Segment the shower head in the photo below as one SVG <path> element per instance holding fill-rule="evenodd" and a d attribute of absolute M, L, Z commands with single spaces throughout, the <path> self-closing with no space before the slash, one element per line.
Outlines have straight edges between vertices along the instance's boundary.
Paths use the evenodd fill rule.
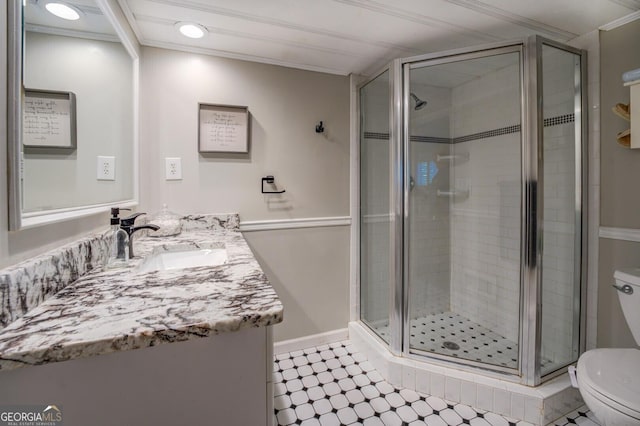
<path fill-rule="evenodd" d="M 427 105 L 427 101 L 422 100 L 415 95 L 414 93 L 410 93 L 410 95 L 416 103 L 414 110 L 419 110 L 423 108 Z"/>

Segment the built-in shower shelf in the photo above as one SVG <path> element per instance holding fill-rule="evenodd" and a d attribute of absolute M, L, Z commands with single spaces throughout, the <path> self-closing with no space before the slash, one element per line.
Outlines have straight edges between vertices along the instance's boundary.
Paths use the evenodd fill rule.
<path fill-rule="evenodd" d="M 469 161 L 469 157 L 470 158 L 468 153 L 465 153 L 461 154 L 447 154 L 443 155 L 439 154 L 436 157 L 436 162 L 440 162 L 461 163 Z"/>
<path fill-rule="evenodd" d="M 442 190 L 438 189 L 437 192 L 437 197 L 447 197 L 459 199 L 461 198 L 465 198 L 465 199 L 469 197 L 469 191 L 467 190 Z"/>

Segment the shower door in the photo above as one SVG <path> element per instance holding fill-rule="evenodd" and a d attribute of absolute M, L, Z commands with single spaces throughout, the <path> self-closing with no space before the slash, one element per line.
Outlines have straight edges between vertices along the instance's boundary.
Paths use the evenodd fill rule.
<path fill-rule="evenodd" d="M 361 321 L 386 343 L 394 355 L 430 360 L 438 364 L 457 363 L 461 369 L 476 369 L 533 386 L 561 374 L 585 350 L 585 225 L 586 115 L 585 87 L 586 59 L 585 52 L 533 35 L 526 40 L 393 60 L 386 69 L 359 88 L 360 127 L 359 312 Z"/>
<path fill-rule="evenodd" d="M 540 66 L 539 87 L 542 99 L 541 114 L 543 121 L 541 140 L 543 167 L 541 171 L 544 214 L 543 218 L 542 251 L 540 333 L 541 346 L 538 355 L 541 376 L 564 370 L 565 366 L 577 360 L 580 354 L 580 333 L 585 331 L 581 323 L 581 281 L 584 265 L 581 260 L 586 251 L 582 238 L 582 211 L 583 207 L 582 180 L 582 142 L 584 129 L 582 85 L 584 58 L 580 52 L 550 41 L 540 41 L 538 46 Z"/>
<path fill-rule="evenodd" d="M 390 133 L 390 85 L 389 70 L 386 70 L 360 89 L 360 218 L 360 268 L 359 272 L 360 282 L 360 307 L 361 319 L 382 339 L 389 343 L 389 291 L 391 280 L 390 258 L 391 254 L 390 175 L 392 156 Z"/>
<path fill-rule="evenodd" d="M 521 126 L 523 82 L 521 45 L 404 64 L 405 170 L 405 298 L 408 303 L 404 331 L 405 351 L 437 358 L 465 360 L 465 364 L 490 365 L 492 369 L 512 372 L 519 369 L 519 354 L 521 303 L 521 236 L 523 171 Z"/>

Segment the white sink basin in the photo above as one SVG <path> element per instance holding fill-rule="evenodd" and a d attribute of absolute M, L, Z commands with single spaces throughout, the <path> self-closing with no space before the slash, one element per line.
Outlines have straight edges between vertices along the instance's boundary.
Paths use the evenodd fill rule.
<path fill-rule="evenodd" d="M 192 249 L 169 251 L 165 251 L 153 254 L 148 257 L 136 268 L 137 272 L 145 273 L 155 271 L 166 271 L 203 266 L 218 266 L 226 263 L 228 259 L 226 248 L 202 248 L 200 249 Z"/>

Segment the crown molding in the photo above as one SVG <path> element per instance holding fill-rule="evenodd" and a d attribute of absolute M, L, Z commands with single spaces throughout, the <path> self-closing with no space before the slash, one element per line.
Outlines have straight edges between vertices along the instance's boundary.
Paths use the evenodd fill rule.
<path fill-rule="evenodd" d="M 632 13 L 599 27 L 600 30 L 605 31 L 609 31 L 627 24 L 636 20 L 640 19 L 640 10 Z"/>

